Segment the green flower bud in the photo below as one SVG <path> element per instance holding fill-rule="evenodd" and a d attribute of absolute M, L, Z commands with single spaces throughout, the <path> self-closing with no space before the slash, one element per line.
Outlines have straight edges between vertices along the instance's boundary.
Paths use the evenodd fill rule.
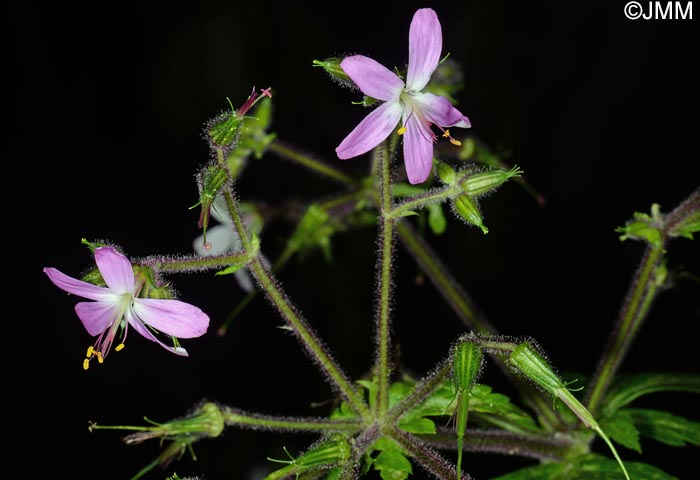
<path fill-rule="evenodd" d="M 470 342 L 460 342 L 455 348 L 453 360 L 453 377 L 455 390 L 459 392 L 469 391 L 478 377 L 481 369 L 483 357 L 483 351 L 477 344 Z"/>
<path fill-rule="evenodd" d="M 350 78 L 344 71 L 340 65 L 343 59 L 340 57 L 331 57 L 324 60 L 313 60 L 313 66 L 322 68 L 332 79 L 345 86 L 355 86 L 354 82 Z"/>
<path fill-rule="evenodd" d="M 230 101 L 231 111 L 223 113 L 208 121 L 205 127 L 206 138 L 208 139 L 210 147 L 213 152 L 220 151 L 224 154 L 224 159 L 228 156 L 232 149 L 236 146 L 240 131 L 240 127 L 248 112 L 252 107 L 262 99 L 266 97 L 271 97 L 270 88 L 260 90 L 259 94 L 254 87 L 252 92 L 242 106 L 236 111 Z"/>
<path fill-rule="evenodd" d="M 664 242 L 662 233 L 663 223 L 663 219 L 660 210 L 659 204 L 653 204 L 651 208 L 651 215 L 639 212 L 635 212 L 632 220 L 622 227 L 618 227 L 615 231 L 622 234 L 618 237 L 622 241 L 629 239 L 645 241 L 656 247 L 661 248 Z"/>
<path fill-rule="evenodd" d="M 453 184 L 456 178 L 456 172 L 451 166 L 444 162 L 436 161 L 436 168 L 437 174 L 440 180 L 445 184 L 449 185 Z"/>
<path fill-rule="evenodd" d="M 243 118 L 239 116 L 233 111 L 221 114 L 208 122 L 205 130 L 212 150 L 220 149 L 228 153 L 235 145 Z"/>
<path fill-rule="evenodd" d="M 217 195 L 224 185 L 228 178 L 226 170 L 217 164 L 213 163 L 206 166 L 199 171 L 197 175 L 197 184 L 199 192 L 199 200 L 191 209 L 200 204 L 200 214 L 198 222 L 198 227 L 203 229 L 203 236 L 204 244 L 207 245 L 206 238 L 206 234 L 211 213 L 211 208 Z"/>
<path fill-rule="evenodd" d="M 137 444 L 149 439 L 158 438 L 179 439 L 190 443 L 198 439 L 208 437 L 217 437 L 222 433 L 225 426 L 224 416 L 219 408 L 216 404 L 209 402 L 203 405 L 193 414 L 187 417 L 160 424 L 154 422 L 151 426 L 139 428 L 140 431 L 129 435 L 124 438 L 125 443 L 130 444 Z M 92 428 L 111 428 L 109 427 L 99 427 L 93 424 Z M 138 429 L 135 427 L 119 427 L 126 429 Z"/>
<path fill-rule="evenodd" d="M 528 342 L 522 342 L 511 353 L 508 359 L 509 364 L 537 385 L 553 396 L 557 396 L 558 389 L 565 389 L 565 385 L 561 378 L 557 375 L 544 357 Z"/>
<path fill-rule="evenodd" d="M 488 228 L 483 223 L 480 211 L 474 199 L 469 196 L 464 194 L 459 196 L 452 201 L 452 206 L 454 211 L 457 215 L 468 223 L 476 226 L 480 228 L 484 234 L 488 234 Z"/>
<path fill-rule="evenodd" d="M 290 456 L 290 460 L 280 460 L 268 459 L 275 462 L 288 464 L 287 466 L 273 472 L 263 480 L 276 480 L 289 477 L 293 475 L 298 475 L 314 469 L 324 469 L 333 466 L 344 464 L 350 459 L 351 453 L 351 447 L 347 440 L 341 437 L 338 437 L 331 440 L 321 442 L 313 446 L 308 450 L 296 459 Z"/>
<path fill-rule="evenodd" d="M 473 197 L 479 197 L 496 189 L 512 177 L 520 176 L 523 172 L 515 165 L 511 170 L 507 171 L 498 169 L 491 170 L 471 175 L 463 179 L 461 183 L 464 193 Z"/>

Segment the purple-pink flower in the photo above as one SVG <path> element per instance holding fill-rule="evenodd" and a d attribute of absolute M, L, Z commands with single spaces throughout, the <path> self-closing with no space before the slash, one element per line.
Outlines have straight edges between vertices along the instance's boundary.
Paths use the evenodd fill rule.
<path fill-rule="evenodd" d="M 101 364 L 107 355 L 117 334 L 121 332 L 121 339 L 115 350 L 119 351 L 123 348 L 129 325 L 146 338 L 159 344 L 173 353 L 187 357 L 187 351 L 178 345 L 176 337 L 191 338 L 203 335 L 207 330 L 209 323 L 209 317 L 197 307 L 177 300 L 141 298 L 138 295 L 146 280 L 141 276 L 136 276 L 129 260 L 115 249 L 111 247 L 99 247 L 94 250 L 95 262 L 107 286 L 102 287 L 67 276 L 55 268 L 44 268 L 44 272 L 55 285 L 67 292 L 94 301 L 77 303 L 75 307 L 76 312 L 89 334 L 98 337 L 94 346 L 89 347 L 83 366 L 87 370 L 90 360 L 95 356 Z M 159 331 L 172 337 L 175 346 L 167 346 L 155 336 L 153 331 Z"/>
<path fill-rule="evenodd" d="M 339 159 L 349 159 L 367 152 L 386 139 L 401 120 L 402 125 L 398 133 L 403 135 L 404 162 L 409 182 L 415 184 L 424 182 L 431 174 L 433 155 L 433 145 L 437 138 L 430 125 L 435 125 L 454 143 L 459 143 L 451 138 L 447 127 L 470 128 L 470 120 L 453 106 L 447 98 L 422 91 L 428 83 L 439 62 L 442 48 L 442 36 L 441 27 L 436 12 L 428 7 L 416 11 L 412 20 L 409 33 L 409 59 L 405 84 L 399 76 L 369 57 L 358 55 L 347 57 L 339 65 L 364 94 L 383 103 L 364 118 L 336 149 Z"/>

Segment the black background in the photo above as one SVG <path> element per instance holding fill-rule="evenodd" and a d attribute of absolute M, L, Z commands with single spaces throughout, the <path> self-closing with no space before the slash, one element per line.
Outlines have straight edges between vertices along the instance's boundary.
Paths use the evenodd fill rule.
<path fill-rule="evenodd" d="M 91 264 L 80 237 L 111 240 L 133 255 L 188 253 L 197 231 L 195 172 L 209 154 L 200 134 L 203 122 L 227 107 L 226 96 L 238 106 L 254 86 L 274 88 L 274 129 L 280 137 L 319 155 L 349 174 L 363 174 L 367 157 L 338 162 L 332 150 L 366 112 L 350 104 L 357 95 L 332 83 L 311 61 L 335 54 L 363 53 L 390 67 L 406 62 L 408 25 L 416 8 L 431 4 L 410 2 L 289 2 L 276 6 L 261 2 L 212 1 L 160 4 L 116 3 L 10 2 L 4 91 L 6 191 L 5 220 L 7 303 L 4 342 L 6 452 L 26 478 L 128 478 L 159 453 L 157 443 L 125 447 L 116 432 L 87 432 L 88 420 L 104 424 L 140 424 L 143 416 L 162 421 L 183 414 L 200 400 L 209 399 L 260 412 L 285 415 L 325 413 L 308 404 L 332 399 L 333 394 L 261 297 L 252 304 L 222 339 L 213 333 L 242 294 L 230 278 L 205 275 L 172 277 L 183 300 L 200 306 L 211 316 L 212 329 L 205 337 L 183 342 L 192 357 L 178 358 L 131 333 L 126 349 L 84 373 L 80 364 L 91 340 L 72 311 L 76 300 L 52 286 L 40 269 L 50 265 L 76 277 Z M 511 183 L 482 203 L 489 236 L 451 219 L 446 236 L 427 238 L 502 333 L 536 338 L 560 370 L 591 373 L 643 249 L 641 243 L 619 242 L 613 229 L 656 201 L 667 212 L 698 187 L 697 20 L 627 20 L 622 3 L 482 1 L 433 3 L 443 26 L 443 50 L 463 65 L 465 89 L 459 94 L 459 108 L 472 120 L 472 133 L 496 148 L 512 152 L 509 161 L 522 167 L 529 181 L 547 197 L 547 207 L 540 207 L 521 189 Z M 280 276 L 285 288 L 352 377 L 362 376 L 371 365 L 375 249 L 373 228 L 337 236 L 331 266 L 315 253 L 303 264 L 294 261 Z M 428 282 L 416 282 L 417 268 L 402 248 L 397 249 L 395 325 L 405 369 L 420 374 L 441 358 L 464 328 Z M 699 286 L 687 277 L 660 297 L 623 367 L 626 372 L 658 370 L 698 371 Z M 201 474 L 208 479 L 260 478 L 268 456 L 283 458 L 281 445 L 296 453 L 314 437 L 228 430 L 221 438 L 197 445 L 198 462 L 187 456 L 170 470 L 146 478 Z M 319 198 L 336 188 L 316 176 L 269 155 L 249 167 L 239 185 L 241 198 L 271 202 Z M 651 461 L 680 478 L 689 478 L 696 447 L 684 450 L 643 442 L 644 457 L 622 448 L 623 459 Z M 485 479 L 532 462 L 487 455 L 466 457 L 465 469 Z M 698 419 L 690 394 L 657 394 L 640 403 Z M 700 272 L 697 246 L 682 238 L 669 245 L 669 266 Z M 282 247 L 286 225 L 272 225 L 263 234 L 263 251 L 272 258 Z M 493 365 L 481 379 L 511 393 Z"/>

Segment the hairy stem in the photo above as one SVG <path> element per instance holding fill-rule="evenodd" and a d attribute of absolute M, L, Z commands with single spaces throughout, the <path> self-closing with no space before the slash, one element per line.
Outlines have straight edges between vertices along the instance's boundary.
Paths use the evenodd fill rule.
<path fill-rule="evenodd" d="M 533 459 L 559 461 L 565 458 L 574 442 L 562 436 L 548 436 L 532 434 L 520 434 L 497 429 L 486 429 L 470 428 L 468 435 L 464 436 L 462 449 L 466 452 L 480 452 L 499 453 L 509 455 L 515 455 Z M 437 433 L 420 437 L 425 443 L 440 449 L 456 449 L 456 435 L 453 430 L 445 427 L 438 427 Z"/>
<path fill-rule="evenodd" d="M 658 289 L 654 273 L 663 256 L 663 247 L 650 245 L 645 251 L 639 266 L 634 275 L 624 303 L 619 314 L 618 319 L 609 338 L 606 349 L 589 384 L 585 403 L 589 411 L 595 414 L 600 407 L 604 397 L 615 375 L 649 310 Z"/>
<path fill-rule="evenodd" d="M 344 373 L 332 358 L 316 335 L 307 324 L 289 300 L 270 271 L 265 265 L 259 253 L 252 262 L 249 267 L 256 280 L 268 299 L 278 311 L 293 332 L 301 342 L 314 361 L 319 365 L 338 389 L 351 407 L 365 419 L 369 418 L 370 413 L 367 405 L 363 398 Z"/>
<path fill-rule="evenodd" d="M 359 422 L 345 421 L 335 421 L 318 418 L 310 418 L 278 417 L 246 412 L 230 407 L 223 407 L 221 409 L 226 425 L 231 426 L 237 426 L 254 429 L 263 429 L 268 430 L 327 433 L 334 432 L 343 432 L 354 433 L 360 431 L 362 426 Z"/>
<path fill-rule="evenodd" d="M 379 247 L 379 298 L 376 337 L 378 348 L 375 364 L 378 385 L 376 406 L 376 411 L 381 417 L 388 410 L 388 394 L 392 367 L 390 363 L 390 350 L 391 346 L 390 329 L 390 318 L 392 287 L 392 261 L 394 241 L 394 227 L 395 221 L 390 215 L 392 207 L 391 174 L 390 166 L 391 154 L 388 142 L 383 142 L 375 151 L 379 165 L 380 186 L 379 191 L 380 224 Z"/>
<path fill-rule="evenodd" d="M 398 429 L 394 429 L 387 433 L 405 450 L 406 450 L 413 459 L 426 470 L 441 480 L 452 480 L 457 479 L 468 480 L 472 477 L 460 473 L 459 477 L 455 466 L 421 440 L 414 436 L 406 433 Z"/>

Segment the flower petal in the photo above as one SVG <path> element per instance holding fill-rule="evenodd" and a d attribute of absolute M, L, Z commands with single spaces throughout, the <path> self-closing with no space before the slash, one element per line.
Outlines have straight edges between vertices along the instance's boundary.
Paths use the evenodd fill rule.
<path fill-rule="evenodd" d="M 209 317 L 197 307 L 177 300 L 135 298 L 132 309 L 134 314 L 145 324 L 168 335 L 181 338 L 199 337 L 205 333 L 209 324 Z"/>
<path fill-rule="evenodd" d="M 429 176 L 432 170 L 433 150 L 432 132 L 425 132 L 421 130 L 422 126 L 414 114 L 407 119 L 404 125 L 406 128 L 403 138 L 403 143 L 404 161 L 408 179 L 411 184 L 416 184 L 424 182 Z"/>
<path fill-rule="evenodd" d="M 254 288 L 254 284 L 251 275 L 247 269 L 243 269 L 233 272 L 237 282 L 241 289 L 247 293 L 251 293 Z"/>
<path fill-rule="evenodd" d="M 336 153 L 340 159 L 347 159 L 352 158 L 367 152 L 386 139 L 398 123 L 402 113 L 402 108 L 399 102 L 390 101 L 381 105 L 367 115 L 356 127 L 352 132 L 350 132 L 336 149 Z"/>
<path fill-rule="evenodd" d="M 456 108 L 452 104 L 447 98 L 429 93 L 413 94 L 413 101 L 420 105 L 420 109 L 423 116 L 432 123 L 441 127 L 453 127 L 470 128 L 471 124 L 468 118 L 464 115 Z"/>
<path fill-rule="evenodd" d="M 112 247 L 100 247 L 95 249 L 94 253 L 96 262 L 99 270 L 107 285 L 118 294 L 125 293 L 134 294 L 134 273 L 130 261 L 122 254 Z"/>
<path fill-rule="evenodd" d="M 106 302 L 98 301 L 96 302 L 81 302 L 75 305 L 75 310 L 83 325 L 87 331 L 91 336 L 96 336 L 109 328 L 112 323 L 118 319 L 116 318 L 118 306 L 111 302 Z"/>
<path fill-rule="evenodd" d="M 228 212 L 225 198 L 223 194 L 218 194 L 215 198 L 212 205 L 211 210 L 211 216 L 216 219 L 219 223 L 233 225 L 233 222 Z"/>
<path fill-rule="evenodd" d="M 429 8 L 424 8 L 416 11 L 412 20 L 409 33 L 409 59 L 407 73 L 406 88 L 417 92 L 422 90 L 428 83 L 439 62 L 442 49 L 442 37 L 441 26 L 435 11 Z"/>
<path fill-rule="evenodd" d="M 203 243 L 204 239 L 203 235 L 198 236 L 193 243 L 193 247 L 196 253 L 203 256 L 213 256 L 227 254 L 241 249 L 241 241 L 234 229 L 233 224 L 227 224 L 225 225 L 216 225 L 207 229 L 207 241 L 211 246 L 211 250 L 205 250 Z"/>
<path fill-rule="evenodd" d="M 403 81 L 393 72 L 374 60 L 368 57 L 360 55 L 356 55 L 345 58 L 340 65 L 343 70 L 353 81 L 365 95 L 383 101 L 388 101 L 397 97 L 404 85 Z"/>
<path fill-rule="evenodd" d="M 156 343 L 157 343 L 167 350 L 175 354 L 183 356 L 189 356 L 187 352 L 184 348 L 171 346 L 164 343 L 157 338 L 134 314 L 131 309 L 128 309 L 125 316 L 129 324 L 140 334 L 145 338 Z"/>
<path fill-rule="evenodd" d="M 93 300 L 107 300 L 115 298 L 108 288 L 101 287 L 76 279 L 64 274 L 55 268 L 47 267 L 42 270 L 46 273 L 52 283 L 66 292 L 85 298 Z"/>

